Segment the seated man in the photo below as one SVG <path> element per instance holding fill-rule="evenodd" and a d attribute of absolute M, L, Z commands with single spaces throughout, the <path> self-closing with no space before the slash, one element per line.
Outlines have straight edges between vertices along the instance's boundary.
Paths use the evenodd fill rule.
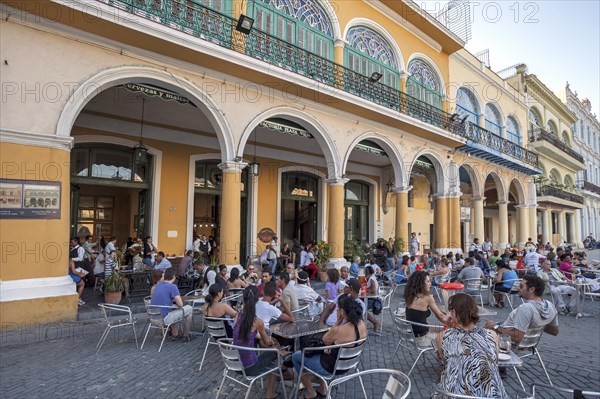
<path fill-rule="evenodd" d="M 167 269 L 167 268 L 171 268 L 172 266 L 170 262 L 165 256 L 164 252 L 161 251 L 160 250 L 156 256 L 156 262 L 154 268 L 155 270 L 159 270 L 163 271 Z"/>
<path fill-rule="evenodd" d="M 336 297 L 333 302 L 327 305 L 321 314 L 320 318 L 320 322 L 329 326 L 333 326 L 337 322 L 338 308 L 338 301 L 340 297 L 345 294 L 350 296 L 359 303 L 362 309 L 363 317 L 366 312 L 366 306 L 364 302 L 359 297 L 359 293 L 361 289 L 361 285 L 359 281 L 354 278 L 349 279 L 347 284 L 344 288 L 344 292 Z"/>
<path fill-rule="evenodd" d="M 541 269 L 537 274 L 545 283 L 549 283 L 549 287 L 553 297 L 555 307 L 558 308 L 560 314 L 565 314 L 576 308 L 577 290 L 572 286 L 567 284 L 570 282 L 561 271 L 555 268 L 551 268 L 551 263 L 549 260 L 545 260 L 542 264 Z M 571 296 L 568 306 L 566 308 L 562 296 L 563 294 Z"/>
<path fill-rule="evenodd" d="M 348 266 L 345 265 L 340 268 L 340 276 L 339 281 L 341 286 L 344 287 L 346 286 L 351 277 L 349 273 L 349 269 Z"/>
<path fill-rule="evenodd" d="M 174 307 L 173 311 L 167 308 L 160 308 L 165 324 L 172 324 L 177 322 L 184 321 L 183 332 L 183 340 L 191 340 L 189 333 L 192 321 L 192 308 L 189 304 L 184 306 L 177 287 L 174 283 L 176 279 L 176 274 L 174 268 L 167 268 L 164 272 L 164 280 L 158 283 L 154 289 L 151 298 L 151 305 L 155 305 L 169 307 Z M 177 327 L 173 326 L 172 331 L 173 337 L 177 337 Z"/>
<path fill-rule="evenodd" d="M 295 291 L 292 285 L 290 285 L 290 275 L 286 271 L 282 271 L 279 275 L 277 282 L 277 286 L 281 291 L 281 296 L 284 302 L 286 302 L 290 308 L 292 312 L 297 310 L 299 307 L 297 296 Z"/>
<path fill-rule="evenodd" d="M 283 300 L 276 290 L 276 282 L 270 281 L 264 285 L 264 294 L 262 299 L 256 303 L 256 317 L 262 320 L 266 328 L 268 329 L 271 323 L 280 322 L 290 322 L 294 321 L 294 317 L 291 312 L 289 305 Z M 278 302 L 281 306 L 281 310 L 274 306 Z"/>
<path fill-rule="evenodd" d="M 270 270 L 265 268 L 262 272 L 262 279 L 261 279 L 259 284 L 256 286 L 258 290 L 259 295 L 261 298 L 264 294 L 264 288 L 266 284 L 272 280 L 272 274 Z"/>
<path fill-rule="evenodd" d="M 178 275 L 181 277 L 185 276 L 188 270 L 194 259 L 193 256 L 193 252 L 192 250 L 188 250 L 185 255 L 182 259 L 179 265 L 178 271 Z"/>
<path fill-rule="evenodd" d="M 500 325 L 490 320 L 486 320 L 486 328 L 495 330 L 498 334 L 505 334 L 511 336 L 512 343 L 519 344 L 524 338 L 525 334 L 529 328 L 536 327 L 544 327 L 544 332 L 555 336 L 559 334 L 558 318 L 556 309 L 552 303 L 542 298 L 545 288 L 545 283 L 540 277 L 533 275 L 525 275 L 521 281 L 519 288 L 519 295 L 526 301 L 510 313 L 506 321 Z"/>
<path fill-rule="evenodd" d="M 475 262 L 473 258 L 469 257 L 465 259 L 465 265 L 462 269 L 458 275 L 457 282 L 463 282 L 467 280 L 474 279 L 479 279 L 484 280 L 485 276 L 481 268 L 475 266 Z"/>
<path fill-rule="evenodd" d="M 293 288 L 295 289 L 298 301 L 305 301 L 310 303 L 309 310 L 309 314 L 312 318 L 322 312 L 323 307 L 322 298 L 312 288 L 307 285 L 309 279 L 308 274 L 304 271 L 300 271 L 298 274 L 298 282 Z"/>
<path fill-rule="evenodd" d="M 259 279 L 258 275 L 255 270 L 255 266 L 251 264 L 247 266 L 247 268 L 246 272 L 241 275 L 241 278 L 245 280 L 247 284 L 251 285 L 255 285 L 257 284 Z"/>

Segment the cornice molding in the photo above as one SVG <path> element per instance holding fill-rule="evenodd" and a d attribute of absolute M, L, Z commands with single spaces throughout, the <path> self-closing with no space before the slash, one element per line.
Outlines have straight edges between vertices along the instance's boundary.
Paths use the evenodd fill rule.
<path fill-rule="evenodd" d="M 52 134 L 31 132 L 19 130 L 3 128 L 0 128 L 0 142 L 43 147 L 58 149 L 70 152 L 73 145 L 73 137 L 59 137 Z"/>
<path fill-rule="evenodd" d="M 544 105 L 552 110 L 556 114 L 560 114 L 566 121 L 566 123 L 570 126 L 579 119 L 577 117 L 543 82 L 538 79 L 536 75 L 525 75 L 525 82 L 528 88 L 527 93 L 535 97 L 533 94 L 539 95 L 535 98 L 541 103 L 540 99 L 544 99 Z M 533 89 L 533 93 L 532 93 L 531 89 Z"/>

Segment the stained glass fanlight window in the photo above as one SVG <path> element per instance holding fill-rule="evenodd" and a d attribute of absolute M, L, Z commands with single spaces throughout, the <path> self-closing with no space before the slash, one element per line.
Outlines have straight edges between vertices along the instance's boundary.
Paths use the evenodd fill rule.
<path fill-rule="evenodd" d="M 409 95 L 436 107 L 441 108 L 442 104 L 441 85 L 439 77 L 432 67 L 426 62 L 420 59 L 414 59 L 409 62 L 408 71 L 411 75 L 407 83 L 407 92 Z"/>
<path fill-rule="evenodd" d="M 478 125 L 479 106 L 477 100 L 472 92 L 468 89 L 464 87 L 460 87 L 457 92 L 456 103 L 457 111 L 462 117 L 467 116 L 467 120 L 476 125 Z"/>
<path fill-rule="evenodd" d="M 531 109 L 529 111 L 529 120 L 531 129 L 539 128 L 540 126 L 539 118 L 538 117 L 536 112 Z"/>
<path fill-rule="evenodd" d="M 490 131 L 495 134 L 500 135 L 502 129 L 501 124 L 502 118 L 498 109 L 495 105 L 487 103 L 485 109 L 485 125 L 486 130 Z"/>
<path fill-rule="evenodd" d="M 517 122 L 513 116 L 508 116 L 506 120 L 506 130 L 507 136 L 506 138 L 510 141 L 518 145 L 522 144 L 521 143 L 521 135 L 519 130 L 519 126 Z"/>

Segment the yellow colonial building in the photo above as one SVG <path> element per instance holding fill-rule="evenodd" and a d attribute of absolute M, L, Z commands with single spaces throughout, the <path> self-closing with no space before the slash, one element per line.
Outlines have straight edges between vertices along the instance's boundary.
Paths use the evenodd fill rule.
<path fill-rule="evenodd" d="M 531 177 L 541 172 L 538 155 L 525 149 L 528 102 L 524 92 L 514 90 L 463 48 L 465 42 L 410 1 L 329 2 L 325 0 L 178 1 L 129 0 L 65 2 L 56 1 L 3 1 L 1 75 L 3 91 L 1 131 L 2 176 L 0 302 L 1 323 L 42 322 L 75 317 L 77 310 L 75 287 L 67 272 L 68 236 L 88 231 L 97 236 L 116 236 L 120 245 L 130 237 L 151 235 L 160 250 L 180 256 L 191 245 L 195 233 L 214 237 L 219 246 L 220 263 L 245 266 L 247 256 L 259 254 L 265 246 L 256 237 L 263 228 L 275 230 L 282 242 L 327 240 L 333 247 L 332 263 L 344 263 L 344 248 L 349 242 L 372 243 L 378 238 L 397 237 L 407 243 L 410 232 L 416 232 L 424 248 L 459 252 L 475 238 L 489 237 L 499 246 L 523 242 L 535 233 L 535 187 Z"/>

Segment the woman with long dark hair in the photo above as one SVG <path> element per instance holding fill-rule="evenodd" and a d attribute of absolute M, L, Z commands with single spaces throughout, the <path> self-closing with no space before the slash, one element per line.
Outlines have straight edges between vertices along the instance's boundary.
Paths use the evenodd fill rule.
<path fill-rule="evenodd" d="M 327 333 L 322 338 L 324 345 L 335 345 L 357 341 L 367 336 L 367 328 L 363 320 L 362 307 L 352 298 L 345 293 L 338 298 L 338 310 L 337 319 L 335 323 Z M 328 376 L 333 373 L 339 350 L 338 348 L 333 350 L 305 358 L 303 365 L 320 375 Z M 302 382 L 306 389 L 304 399 L 309 399 L 326 396 L 326 391 L 324 381 L 319 378 L 319 386 L 317 391 L 313 388 L 310 374 L 304 374 L 301 378 Z M 297 351 L 292 355 L 292 359 L 296 372 L 299 373 L 300 369 L 302 355 L 302 351 Z"/>
<path fill-rule="evenodd" d="M 439 357 L 445 361 L 445 367 L 441 378 L 440 387 L 445 391 L 457 394 L 504 399 L 508 398 L 500 377 L 497 363 L 498 337 L 494 331 L 477 326 L 479 319 L 477 303 L 469 294 L 459 293 L 451 297 L 448 304 L 449 312 L 456 326 L 438 334 L 437 343 Z"/>
<path fill-rule="evenodd" d="M 230 289 L 235 289 L 246 288 L 248 285 L 248 283 L 240 277 L 239 270 L 239 269 L 235 267 L 231 270 L 229 279 L 227 281 L 227 288 Z"/>
<path fill-rule="evenodd" d="M 259 298 L 258 289 L 252 285 L 244 288 L 243 299 L 243 310 L 237 314 L 236 321 L 233 330 L 233 344 L 251 348 L 255 347 L 255 341 L 258 335 L 262 347 L 273 347 L 275 342 L 267 335 L 264 324 L 256 315 L 256 303 Z M 255 351 L 240 351 L 240 359 L 247 375 L 256 375 L 261 373 L 268 368 L 273 361 L 277 359 L 277 353 L 273 352 L 264 352 L 259 356 Z M 274 390 L 276 379 L 275 374 L 269 374 L 267 378 L 267 386 L 266 399 L 274 399 L 280 395 Z"/>
<path fill-rule="evenodd" d="M 209 289 L 208 295 L 205 296 L 205 304 L 203 307 L 203 313 L 205 317 L 224 318 L 229 318 L 232 320 L 224 322 L 226 332 L 228 339 L 233 336 L 232 328 L 233 322 L 238 314 L 227 302 L 220 302 L 224 295 L 224 288 L 218 284 L 213 284 Z"/>
<path fill-rule="evenodd" d="M 439 309 L 436 304 L 434 299 L 430 293 L 431 285 L 431 281 L 427 272 L 423 271 L 416 271 L 410 275 L 405 288 L 404 297 L 406 309 L 406 320 L 421 324 L 428 324 L 427 320 L 432 311 L 436 317 L 441 323 L 446 324 L 448 319 Z M 435 333 L 430 332 L 428 327 L 412 325 L 413 331 L 417 345 L 423 348 L 431 346 L 432 342 L 435 338 Z"/>

